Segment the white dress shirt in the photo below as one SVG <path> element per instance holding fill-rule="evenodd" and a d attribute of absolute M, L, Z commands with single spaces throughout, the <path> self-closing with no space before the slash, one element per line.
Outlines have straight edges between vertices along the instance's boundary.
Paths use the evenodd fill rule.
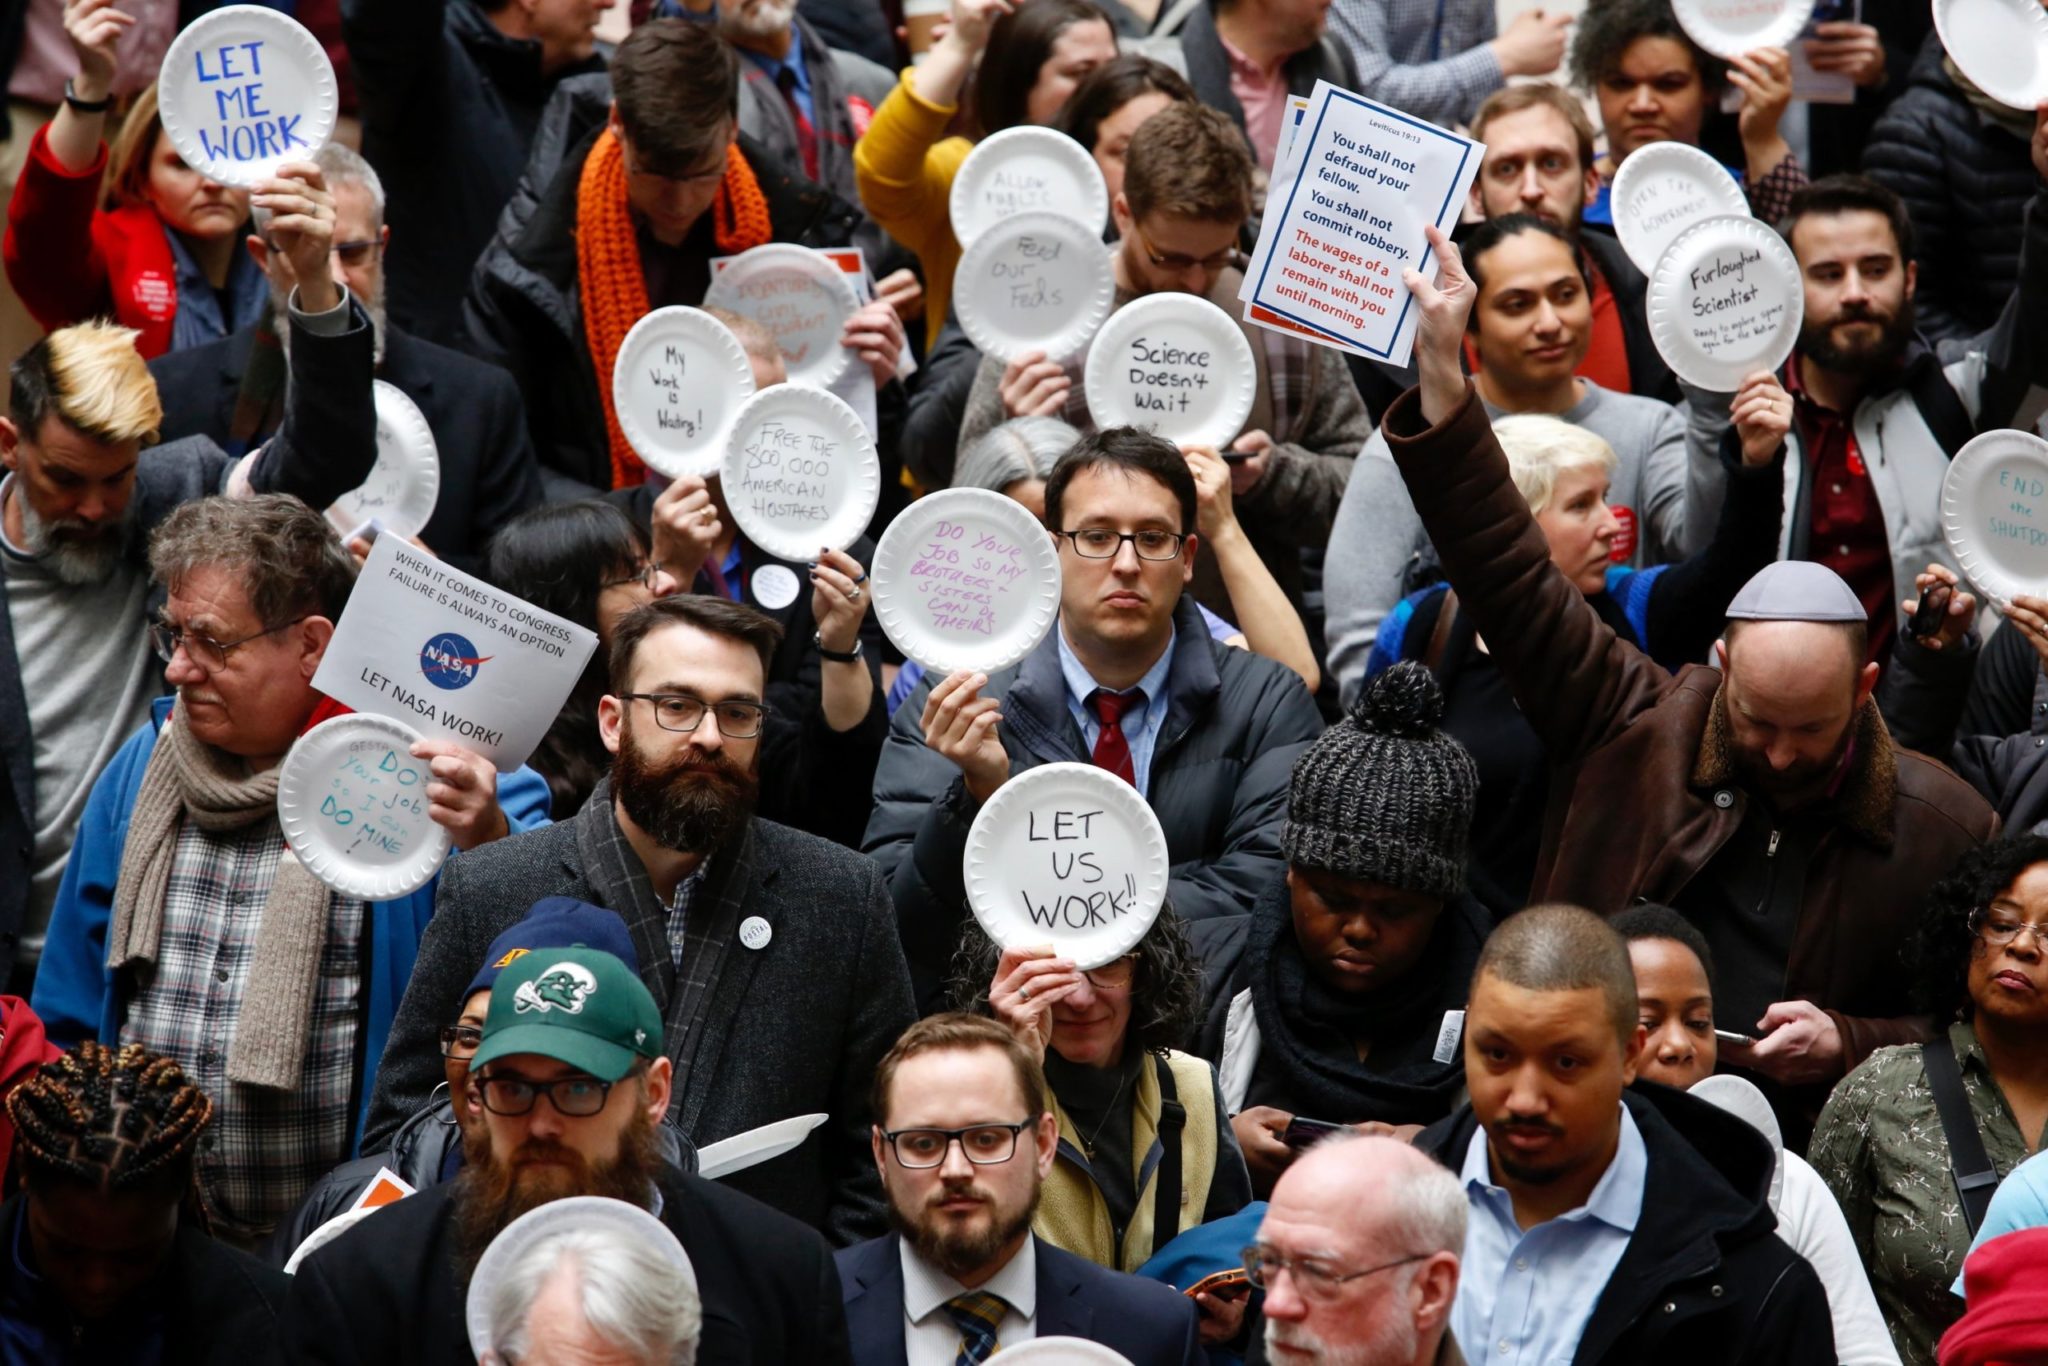
<path fill-rule="evenodd" d="M 907 1366 L 954 1366 L 962 1344 L 962 1333 L 944 1307 L 949 1300 L 968 1292 L 958 1281 L 926 1263 L 906 1240 L 898 1240 L 904 1284 L 904 1311 Z M 996 1330 L 999 1349 L 1036 1338 L 1036 1268 L 1034 1236 L 1028 1233 L 1017 1252 L 1003 1268 L 977 1289 L 1002 1298 L 1009 1307 Z"/>

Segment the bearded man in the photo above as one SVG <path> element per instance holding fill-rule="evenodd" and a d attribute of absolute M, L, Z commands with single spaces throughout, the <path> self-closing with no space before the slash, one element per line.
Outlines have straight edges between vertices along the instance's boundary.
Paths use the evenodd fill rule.
<path fill-rule="evenodd" d="M 1780 377 L 1796 403 L 1788 443 L 1782 558 L 1814 560 L 1837 572 L 1863 602 L 1868 624 L 1865 660 L 1888 661 L 1900 608 L 1915 596 L 1914 576 L 1933 560 L 1957 568 L 1942 531 L 1942 487 L 1952 456 L 1976 434 L 2003 426 L 2030 427 L 2048 400 L 2048 252 L 2030 240 L 2022 251 L 2019 286 L 1996 325 L 1945 367 L 1915 326 L 1914 227 L 1900 198 L 1884 186 L 1859 176 L 1830 176 L 1796 193 L 1783 229 L 1801 270 L 1805 308 L 1799 344 Z M 1710 542 L 1725 492 L 1734 433 L 1727 420 L 1731 395 L 1690 394 L 1694 436 L 1686 502 L 1685 551 L 1693 554 Z M 2048 135 L 2035 140 L 2037 166 L 2048 183 Z M 2030 213 L 2030 236 L 2043 231 L 2043 214 Z"/>
<path fill-rule="evenodd" d="M 1205 1361 L 1193 1301 L 1158 1282 L 1105 1269 L 1036 1239 L 1030 1226 L 1059 1142 L 1057 1120 L 1042 1104 L 1047 1091 L 1041 1064 L 1006 1027 L 987 1017 L 946 1013 L 923 1019 L 906 1031 L 874 1071 L 872 1154 L 887 1190 L 893 1234 L 837 1253 L 853 1359 L 860 1366 L 976 1366 L 1003 1348 L 1041 1337 L 1080 1337 L 1111 1347 L 1137 1366 L 1198 1366 Z"/>
<path fill-rule="evenodd" d="M 700 1349 L 706 1362 L 845 1362 L 848 1356 L 832 1260 L 818 1235 L 720 1183 L 681 1174 L 660 1158 L 656 1127 L 672 1096 L 676 1067 L 662 1052 L 663 1021 L 651 994 L 621 958 L 601 950 L 540 948 L 517 959 L 499 975 L 465 1089 L 480 1121 L 465 1127 L 463 1174 L 383 1209 L 301 1264 L 292 1292 L 284 1357 L 303 1363 L 470 1363 L 463 1311 L 469 1281 L 486 1247 L 511 1221 L 544 1204 L 571 1197 L 599 1196 L 635 1204 L 660 1216 L 689 1254 L 707 1310 Z"/>
<path fill-rule="evenodd" d="M 676 1076 L 667 1104 L 672 1121 L 698 1146 L 792 1116 L 825 1112 L 832 1120 L 792 1152 L 729 1177 L 731 1184 L 847 1243 L 882 1230 L 880 1186 L 868 1155 L 866 1078 L 914 1014 L 908 976 L 885 883 L 873 863 L 830 842 L 760 819 L 754 814 L 768 666 L 782 634 L 775 621 L 755 609 L 707 595 L 678 595 L 649 602 L 621 619 L 611 647 L 610 676 L 617 691 L 599 702 L 599 728 L 615 763 L 579 814 L 543 831 L 497 843 L 490 858 L 467 856 L 443 872 L 434 914 L 384 1054 L 363 1151 L 378 1151 L 442 1078 L 436 1040 L 491 942 L 541 896 L 565 895 L 603 906 L 624 918 L 662 1022 L 663 1047 Z"/>

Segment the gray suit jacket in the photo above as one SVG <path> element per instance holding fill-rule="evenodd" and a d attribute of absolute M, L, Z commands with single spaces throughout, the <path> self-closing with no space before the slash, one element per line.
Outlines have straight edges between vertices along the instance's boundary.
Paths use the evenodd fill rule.
<path fill-rule="evenodd" d="M 695 1039 L 672 1006 L 679 1000 L 666 925 L 660 918 L 622 909 L 640 958 L 640 973 L 665 1017 L 667 1054 L 682 1063 L 670 1117 L 698 1147 L 767 1123 L 806 1113 L 828 1113 L 833 1119 L 790 1154 L 733 1175 L 726 1183 L 818 1228 L 841 1245 L 874 1235 L 883 1227 L 882 1193 L 869 1146 L 868 1091 L 877 1062 L 914 1018 L 909 981 L 886 884 L 873 862 L 821 839 L 756 818 L 736 843 L 716 856 L 691 901 L 691 916 L 728 914 L 735 925 L 753 916 L 766 922 L 772 938 L 757 951 L 735 942 L 725 949 Z M 424 1105 L 442 1075 L 438 1030 L 457 1017 L 463 993 L 495 938 L 545 896 L 564 894 L 621 909 L 586 873 L 585 843 L 614 822 L 606 787 L 574 819 L 473 850 L 444 868 L 435 907 L 379 1069 L 363 1152 L 382 1149 L 401 1123 Z"/>

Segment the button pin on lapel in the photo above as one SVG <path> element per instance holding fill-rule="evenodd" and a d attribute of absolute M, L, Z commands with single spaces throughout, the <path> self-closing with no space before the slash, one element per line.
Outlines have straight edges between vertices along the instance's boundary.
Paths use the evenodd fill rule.
<path fill-rule="evenodd" d="M 764 918 L 757 916 L 748 916 L 739 927 L 739 940 L 748 949 L 758 951 L 768 946 L 773 934 L 771 926 Z"/>

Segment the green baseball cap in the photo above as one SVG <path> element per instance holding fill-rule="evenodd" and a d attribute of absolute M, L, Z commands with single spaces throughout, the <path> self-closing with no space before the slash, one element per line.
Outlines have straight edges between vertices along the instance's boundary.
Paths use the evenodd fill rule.
<path fill-rule="evenodd" d="M 481 1044 L 470 1063 L 472 1071 L 503 1057 L 528 1054 L 554 1059 L 606 1082 L 616 1082 L 630 1070 L 637 1058 L 656 1058 L 662 1047 L 662 1020 L 653 998 L 635 972 L 616 956 L 600 950 L 579 947 L 534 950 L 503 969 L 493 987 Z"/>

